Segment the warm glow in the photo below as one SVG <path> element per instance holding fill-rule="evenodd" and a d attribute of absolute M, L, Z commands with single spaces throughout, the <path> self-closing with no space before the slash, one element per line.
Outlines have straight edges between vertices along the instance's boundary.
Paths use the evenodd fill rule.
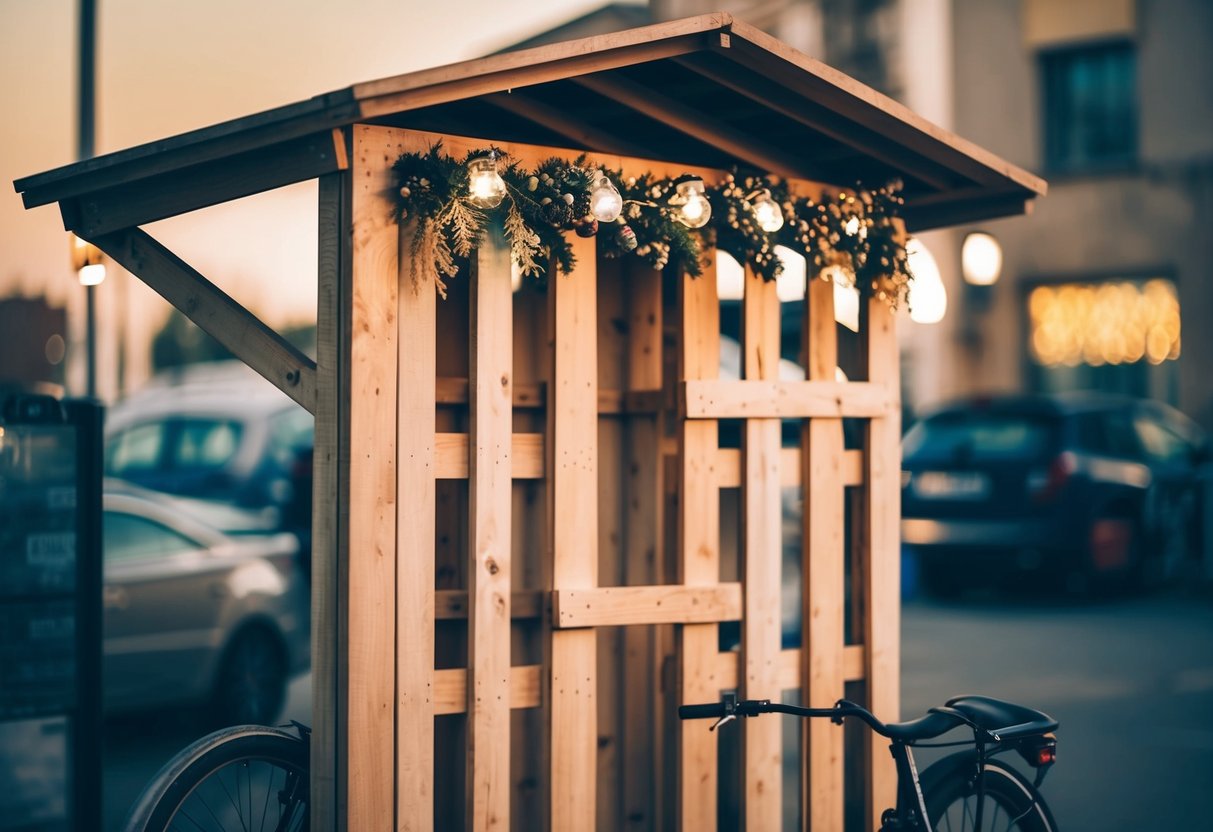
<path fill-rule="evenodd" d="M 707 223 L 711 215 L 711 206 L 704 192 L 704 184 L 701 179 L 693 178 L 682 182 L 677 185 L 677 192 L 675 197 L 671 199 L 671 204 L 681 207 L 677 216 L 680 222 L 691 228 L 700 228 Z"/>
<path fill-rule="evenodd" d="M 938 266 L 932 254 L 918 238 L 910 238 L 906 245 L 908 269 L 913 278 L 909 288 L 908 299 L 911 321 L 922 324 L 934 324 L 942 320 L 947 310 L 947 295 Z"/>
<path fill-rule="evenodd" d="M 784 246 L 776 246 L 773 251 L 783 264 L 783 270 L 776 280 L 776 290 L 779 301 L 783 303 L 804 300 L 806 291 L 806 275 L 807 265 L 806 260 L 803 256 L 791 249 Z"/>
<path fill-rule="evenodd" d="M 999 278 L 1002 266 L 1002 249 L 996 238 L 985 232 L 975 232 L 967 235 L 962 245 L 962 269 L 964 278 L 969 284 L 987 286 L 994 284 Z"/>
<path fill-rule="evenodd" d="M 1155 364 L 1180 357 L 1180 304 L 1174 285 L 1168 280 L 1154 279 L 1143 283 L 1124 281 L 1095 284 L 1068 284 L 1038 287 L 1031 292 L 1028 301 L 1030 348 L 1035 359 L 1045 366 L 1112 365 L 1134 363 L 1143 359 Z"/>
<path fill-rule="evenodd" d="M 744 295 L 744 269 L 738 261 L 726 252 L 717 249 L 715 253 L 716 259 L 716 269 L 717 291 L 719 300 L 740 301 Z"/>
<path fill-rule="evenodd" d="M 80 284 L 84 286 L 96 286 L 101 284 L 104 280 L 106 276 L 106 268 L 104 264 L 100 263 L 86 265 L 79 270 L 78 275 Z"/>
<path fill-rule="evenodd" d="M 753 204 L 753 210 L 756 222 L 765 233 L 774 233 L 784 226 L 783 212 L 768 191 L 763 191 Z"/>
<path fill-rule="evenodd" d="M 591 194 L 591 212 L 598 221 L 605 223 L 614 221 L 622 214 L 623 200 L 621 195 L 611 181 L 602 171 L 598 171 L 595 177 L 595 184 Z"/>
<path fill-rule="evenodd" d="M 506 187 L 504 182 L 497 171 L 496 160 L 494 156 L 485 156 L 472 160 L 469 164 L 469 192 L 472 203 L 478 207 L 485 208 L 494 208 L 502 202 L 506 193 Z"/>

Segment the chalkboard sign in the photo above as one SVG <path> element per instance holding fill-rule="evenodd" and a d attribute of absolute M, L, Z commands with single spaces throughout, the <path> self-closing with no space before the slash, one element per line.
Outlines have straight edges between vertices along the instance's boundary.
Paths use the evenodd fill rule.
<path fill-rule="evenodd" d="M 19 396 L 0 400 L 0 832 L 53 832 L 94 829 L 99 818 L 101 662 L 100 407 L 86 402 L 62 402 L 45 397 Z"/>

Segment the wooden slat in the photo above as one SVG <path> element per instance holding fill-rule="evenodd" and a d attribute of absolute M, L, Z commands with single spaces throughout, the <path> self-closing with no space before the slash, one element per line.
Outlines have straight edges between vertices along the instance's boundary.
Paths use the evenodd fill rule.
<path fill-rule="evenodd" d="M 549 283 L 553 375 L 549 391 L 547 489 L 550 511 L 551 578 L 553 590 L 586 589 L 596 586 L 598 570 L 597 372 L 596 251 L 594 238 L 575 237 L 572 241 L 577 266 L 573 275 Z M 550 824 L 552 829 L 591 829 L 595 824 L 597 741 L 596 633 L 591 629 L 563 631 L 550 632 Z"/>
<path fill-rule="evenodd" d="M 742 484 L 742 451 L 736 448 L 719 448 L 716 465 L 717 485 L 721 488 L 739 488 Z M 800 448 L 780 448 L 780 484 L 784 487 L 801 486 L 803 473 L 802 466 L 802 452 Z M 841 483 L 845 486 L 858 486 L 864 483 L 864 453 L 858 450 L 844 451 L 840 472 Z"/>
<path fill-rule="evenodd" d="M 468 705 L 467 670 L 463 668 L 434 670 L 433 712 L 434 716 L 465 713 Z M 509 708 L 514 709 L 536 708 L 541 704 L 541 666 L 535 665 L 510 667 Z"/>
<path fill-rule="evenodd" d="M 779 698 L 779 656 L 781 644 L 781 439 L 781 420 L 750 418 L 744 423 L 742 501 L 742 566 L 745 591 L 745 617 L 741 625 L 743 670 L 740 691 L 746 699 Z M 744 818 L 746 830 L 779 829 L 782 815 L 782 735 L 779 721 L 746 720 L 743 726 Z M 748 381 L 777 380 L 780 358 L 780 305 L 774 281 L 767 282 L 748 267 L 745 274 L 742 325 L 743 377 Z"/>
<path fill-rule="evenodd" d="M 241 360 L 310 412 L 314 413 L 316 392 L 315 363 L 202 275 L 141 229 L 136 228 L 97 236 L 90 240 L 118 263 L 140 279 Z"/>
<path fill-rule="evenodd" d="M 469 469 L 469 434 L 457 433 L 438 433 L 434 438 L 436 455 L 435 464 L 435 474 L 438 479 L 467 479 Z M 544 475 L 543 433 L 516 433 L 512 435 L 511 474 L 512 479 L 542 479 Z"/>
<path fill-rule="evenodd" d="M 720 582 L 720 510 L 714 470 L 718 441 L 717 422 L 679 420 L 679 444 L 678 565 L 680 582 L 690 586 L 711 586 Z M 699 279 L 683 275 L 679 283 L 679 379 L 715 379 L 719 368 L 719 304 L 714 266 L 708 266 Z M 704 730 L 702 725 L 683 722 L 679 727 L 679 786 L 677 810 L 678 828 L 687 832 L 713 832 L 717 827 L 716 797 L 717 785 L 717 733 Z M 718 701 L 721 689 L 713 672 L 718 640 L 718 626 L 714 624 L 684 625 L 679 632 L 678 659 L 680 705 Z"/>
<path fill-rule="evenodd" d="M 778 689 L 782 691 L 800 689 L 803 683 L 803 652 L 799 648 L 781 650 L 778 655 Z M 718 652 L 714 664 L 714 674 L 722 689 L 731 689 L 739 687 L 740 683 L 739 675 L 740 653 L 735 651 Z M 862 645 L 848 645 L 844 650 L 844 680 L 848 682 L 864 680 L 866 651 Z M 779 697 L 773 695 L 773 700 Z"/>
<path fill-rule="evenodd" d="M 397 342 L 399 229 L 393 218 L 389 170 L 381 162 L 393 153 L 389 134 L 380 129 L 359 127 L 353 130 L 352 257 L 352 318 L 346 335 L 350 340 L 349 438 L 351 450 L 349 463 L 348 586 L 348 622 L 346 642 L 341 646 L 348 662 L 348 795 L 346 827 L 352 832 L 382 831 L 385 818 L 395 817 L 395 670 L 396 527 Z"/>
<path fill-rule="evenodd" d="M 435 598 L 436 472 L 434 379 L 436 374 L 436 289 L 432 276 L 412 273 L 409 257 L 401 258 L 398 300 L 400 331 L 409 334 L 398 340 L 397 467 L 397 517 L 396 680 L 397 830 L 428 832 L 434 829 L 434 723 L 431 715 L 434 692 L 435 643 Z M 399 250 L 409 252 L 415 225 L 409 224 L 401 228 Z"/>
<path fill-rule="evenodd" d="M 569 140 L 576 147 L 631 156 L 642 156 L 646 154 L 645 148 L 630 143 L 614 131 L 604 131 L 569 115 L 566 111 L 530 97 L 511 91 L 507 93 L 485 96 L 482 100 L 494 106 L 533 122 Z"/>
<path fill-rule="evenodd" d="M 348 523 L 348 501 L 341 482 L 348 486 L 348 432 L 343 442 L 339 422 L 348 389 L 348 345 L 341 337 L 350 305 L 341 301 L 349 286 L 350 240 L 340 232 L 350 226 L 350 175 L 336 174 L 321 178 L 319 185 L 318 224 L 317 364 L 313 462 L 313 502 L 311 558 L 312 589 L 311 598 L 312 734 L 310 742 L 310 812 L 317 829 L 335 829 L 344 803 L 344 777 L 338 777 L 338 732 L 348 726 L 338 715 L 343 707 L 338 695 L 341 624 L 338 603 L 344 587 L 339 564 L 347 561 L 342 521 Z"/>
<path fill-rule="evenodd" d="M 868 706 L 877 717 L 887 721 L 899 719 L 900 605 L 900 562 L 899 539 L 900 503 L 900 408 L 895 408 L 884 418 L 871 420 L 867 426 L 867 494 L 863 520 L 868 548 L 860 579 L 866 587 L 867 603 L 863 610 Z M 883 385 L 895 396 L 899 388 L 898 353 L 894 314 L 887 304 L 874 298 L 861 308 L 861 333 L 869 382 Z M 877 820 L 881 809 L 892 804 L 896 794 L 896 771 L 882 744 L 869 737 L 869 765 L 867 804 L 870 818 Z"/>
<path fill-rule="evenodd" d="M 678 585 L 603 587 L 581 590 L 557 590 L 552 594 L 554 626 L 567 628 L 637 625 L 709 623 L 740 620 L 742 611 L 741 583 L 726 583 L 712 586 L 695 587 Z"/>
<path fill-rule="evenodd" d="M 840 476 L 844 445 L 841 419 L 816 418 L 808 420 L 803 427 L 804 526 L 802 631 L 804 687 L 808 707 L 829 707 L 844 695 L 845 606 L 844 601 L 845 538 L 844 489 Z M 843 829 L 844 803 L 843 732 L 826 720 L 805 720 L 802 728 L 805 746 L 804 829 Z M 809 383 L 834 378 L 838 353 L 832 284 L 819 280 L 809 281 L 804 331 Z"/>
<path fill-rule="evenodd" d="M 434 617 L 439 620 L 454 620 L 468 618 L 468 592 L 461 590 L 440 590 L 435 593 L 434 604 Z M 536 590 L 516 590 L 511 593 L 510 610 L 512 619 L 533 619 L 543 616 L 547 608 L 546 594 Z"/>
<path fill-rule="evenodd" d="M 91 192 L 63 211 L 68 227 L 82 237 L 87 238 L 141 225 L 349 168 L 343 133 L 334 129 L 225 158 Z"/>
<path fill-rule="evenodd" d="M 470 313 L 470 427 L 469 527 L 468 718 L 467 796 L 469 829 L 479 830 L 508 827 L 510 804 L 510 720 L 509 709 L 510 661 L 511 542 L 512 354 L 512 302 L 510 252 L 501 229 L 494 227 L 484 236 L 473 258 Z"/>
<path fill-rule="evenodd" d="M 439 377 L 436 381 L 436 400 L 439 405 L 466 405 L 469 401 L 469 383 L 467 378 Z M 541 384 L 520 385 L 513 386 L 512 402 L 513 408 L 541 408 L 544 404 L 544 390 Z"/>
<path fill-rule="evenodd" d="M 707 114 L 698 111 L 677 100 L 619 76 L 587 75 L 572 79 L 574 83 L 641 113 L 698 140 L 705 141 L 735 157 L 759 168 L 781 176 L 791 177 L 804 176 L 804 161 L 793 158 L 782 151 Z"/>
<path fill-rule="evenodd" d="M 885 387 L 864 382 L 842 382 L 820 379 L 804 381 L 736 381 L 713 380 L 687 381 L 684 386 L 685 413 L 688 419 L 802 418 L 818 417 L 839 418 L 853 417 L 868 418 L 887 415 L 897 401 Z"/>
<path fill-rule="evenodd" d="M 643 391 L 656 397 L 656 408 L 625 421 L 626 503 L 624 584 L 650 586 L 661 579 L 657 559 L 664 536 L 664 467 L 660 452 L 661 428 L 659 412 L 662 382 L 662 273 L 633 262 L 626 272 L 627 334 L 627 383 L 629 396 Z M 622 814 L 631 832 L 652 832 L 657 829 L 656 807 L 664 722 L 659 691 L 660 671 L 656 629 L 632 627 L 624 629 L 624 669 L 622 675 L 622 722 L 627 728 L 622 737 Z"/>

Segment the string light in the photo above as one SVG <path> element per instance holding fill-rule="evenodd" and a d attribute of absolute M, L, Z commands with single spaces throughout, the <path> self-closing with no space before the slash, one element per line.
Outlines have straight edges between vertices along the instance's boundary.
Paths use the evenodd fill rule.
<path fill-rule="evenodd" d="M 681 208 L 676 218 L 689 228 L 700 228 L 707 224 L 711 216 L 711 206 L 706 196 L 703 180 L 696 177 L 690 177 L 679 183 L 676 187 L 676 196 L 669 201 L 673 205 Z"/>
<path fill-rule="evenodd" d="M 497 170 L 497 153 L 491 150 L 488 154 L 472 159 L 468 165 L 468 172 L 470 200 L 477 208 L 494 208 L 500 205 L 506 194 L 506 185 Z"/>
<path fill-rule="evenodd" d="M 603 171 L 599 170 L 595 175 L 594 184 L 590 199 L 591 212 L 598 221 L 605 223 L 613 222 L 622 214 L 623 204 L 623 199 L 619 191 Z"/>
<path fill-rule="evenodd" d="M 758 197 L 753 201 L 752 206 L 755 219 L 761 229 L 767 233 L 775 233 L 784 226 L 784 217 L 780 207 L 771 196 L 770 191 L 765 189 L 757 193 Z"/>

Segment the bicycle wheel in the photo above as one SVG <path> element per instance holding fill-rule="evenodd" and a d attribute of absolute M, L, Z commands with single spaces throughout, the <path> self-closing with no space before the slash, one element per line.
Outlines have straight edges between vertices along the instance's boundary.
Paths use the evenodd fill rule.
<path fill-rule="evenodd" d="M 191 832 L 295 832 L 308 829 L 308 744 L 302 739 L 279 729 L 251 725 L 221 729 L 198 740 L 171 759 L 149 783 L 132 808 L 124 832 L 165 832 L 182 829 Z"/>
<path fill-rule="evenodd" d="M 984 790 L 983 817 L 980 831 L 976 826 L 977 791 L 974 776 L 976 765 L 973 753 L 961 753 L 944 759 L 934 764 L 923 773 L 921 780 L 930 828 L 936 832 L 1056 832 L 1057 827 L 1049 809 L 1034 786 L 1015 769 L 998 760 L 988 760 L 983 768 Z"/>

